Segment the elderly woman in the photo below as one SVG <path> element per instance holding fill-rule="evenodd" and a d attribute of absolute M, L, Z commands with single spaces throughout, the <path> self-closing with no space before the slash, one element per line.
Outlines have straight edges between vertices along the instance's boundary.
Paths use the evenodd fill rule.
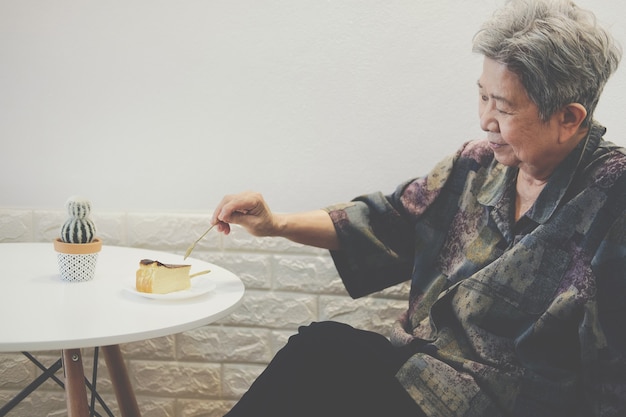
<path fill-rule="evenodd" d="M 390 339 L 331 321 L 301 327 L 227 416 L 523 416 L 626 416 L 626 208 L 626 151 L 603 139 L 606 130 L 594 121 L 593 113 L 607 79 L 617 67 L 622 53 L 606 31 L 598 27 L 592 14 L 567 1 L 519 0 L 511 2 L 486 22 L 474 38 L 473 50 L 485 56 L 482 71 L 477 83 L 480 124 L 487 138 L 465 143 L 455 154 L 436 165 L 428 175 L 403 183 L 391 195 L 371 194 L 324 210 L 295 214 L 273 214 L 259 194 L 247 193 L 225 197 L 215 211 L 212 222 L 228 235 L 231 223 L 241 225 L 254 235 L 285 237 L 301 243 L 329 249 L 350 296 L 360 297 L 411 279 L 409 308 L 394 325 Z"/>

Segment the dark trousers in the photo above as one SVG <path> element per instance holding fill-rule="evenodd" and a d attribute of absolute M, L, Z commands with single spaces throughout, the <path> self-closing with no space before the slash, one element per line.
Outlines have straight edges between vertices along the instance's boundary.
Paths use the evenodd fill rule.
<path fill-rule="evenodd" d="M 226 416 L 231 417 L 348 417 L 352 416 L 367 417 L 419 417 L 425 415 L 395 378 L 396 372 L 413 353 L 410 347 L 399 348 L 392 346 L 388 339 L 379 334 L 361 330 L 336 322 L 322 322 L 301 327 L 298 333 L 290 338 L 286 346 L 278 352 L 265 371 L 258 377 L 249 390 Z"/>

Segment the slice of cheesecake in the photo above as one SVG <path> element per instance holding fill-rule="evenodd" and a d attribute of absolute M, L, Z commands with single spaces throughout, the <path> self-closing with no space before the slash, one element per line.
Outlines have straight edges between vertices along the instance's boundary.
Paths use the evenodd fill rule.
<path fill-rule="evenodd" d="M 191 282 L 190 273 L 191 265 L 164 264 L 158 261 L 147 259 L 140 260 L 139 268 L 136 273 L 136 289 L 140 292 L 160 294 L 164 294 L 187 289 L 191 287 Z"/>

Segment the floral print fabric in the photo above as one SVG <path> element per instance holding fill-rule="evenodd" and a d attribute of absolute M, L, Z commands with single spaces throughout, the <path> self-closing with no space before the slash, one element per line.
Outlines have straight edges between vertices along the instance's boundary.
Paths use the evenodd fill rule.
<path fill-rule="evenodd" d="M 374 193 L 328 209 L 342 243 L 342 250 L 330 252 L 349 293 L 356 298 L 411 279 L 411 291 L 407 312 L 394 324 L 391 339 L 397 346 L 419 341 L 420 349 L 399 371 L 398 378 L 427 415 L 445 417 L 514 416 L 626 416 L 626 207 L 626 151 L 602 139 L 606 129 L 594 124 L 587 138 L 558 167 L 532 208 L 517 223 L 514 219 L 515 183 L 517 171 L 496 162 L 486 141 L 466 142 L 457 153 L 439 163 L 428 175 L 403 183 L 390 195 Z"/>

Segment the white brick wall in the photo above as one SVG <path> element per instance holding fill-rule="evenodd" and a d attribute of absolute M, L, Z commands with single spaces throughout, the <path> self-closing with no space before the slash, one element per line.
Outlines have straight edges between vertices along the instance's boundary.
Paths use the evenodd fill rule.
<path fill-rule="evenodd" d="M 400 285 L 373 296 L 354 301 L 346 294 L 328 252 L 295 244 L 283 239 L 256 238 L 236 227 L 229 237 L 212 232 L 195 248 L 193 256 L 219 265 L 237 274 L 246 284 L 246 293 L 240 307 L 228 317 L 210 325 L 180 334 L 122 345 L 130 376 L 144 417 L 221 417 L 241 395 L 298 326 L 318 320 L 335 320 L 386 334 L 393 320 L 405 307 L 408 284 Z M 96 213 L 92 216 L 105 245 L 140 247 L 183 254 L 187 247 L 208 225 L 209 213 L 112 212 Z M 50 242 L 57 236 L 66 215 L 62 210 L 54 211 L 0 208 L 0 242 Z M 41 372 L 20 353 L 0 354 L 0 404 L 4 404 Z M 66 415 L 63 391 L 52 380 L 47 382 L 9 413 L 9 417 L 58 416 Z M 116 414 L 116 405 L 104 362 L 99 360 L 98 390 Z M 35 356 L 48 366 L 59 358 L 59 352 L 37 352 Z M 91 375 L 94 350 L 84 350 L 86 374 Z M 56 374 L 62 380 L 62 371 Z"/>

